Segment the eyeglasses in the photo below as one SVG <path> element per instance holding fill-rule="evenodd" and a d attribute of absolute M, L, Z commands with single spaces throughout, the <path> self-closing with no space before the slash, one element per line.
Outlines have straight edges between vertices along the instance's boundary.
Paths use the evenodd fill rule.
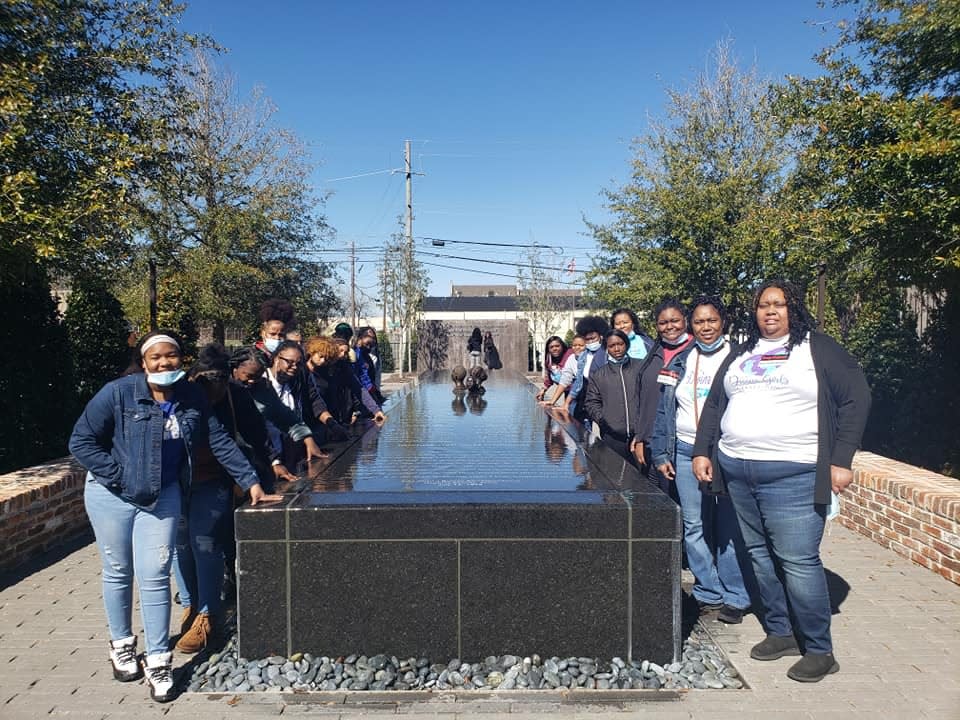
<path fill-rule="evenodd" d="M 302 362 L 300 358 L 294 359 L 289 359 L 282 356 L 278 356 L 277 359 L 283 362 L 285 366 L 289 368 L 298 366 Z"/>

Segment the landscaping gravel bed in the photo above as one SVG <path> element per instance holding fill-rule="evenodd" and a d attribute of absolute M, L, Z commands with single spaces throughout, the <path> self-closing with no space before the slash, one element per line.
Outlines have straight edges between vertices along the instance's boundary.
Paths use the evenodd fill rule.
<path fill-rule="evenodd" d="M 331 657 L 307 653 L 254 659 L 237 657 L 235 634 L 229 638 L 221 652 L 196 658 L 196 666 L 189 675 L 188 692 L 228 693 L 270 691 L 302 692 L 317 691 L 489 690 L 614 689 L 738 689 L 744 686 L 739 674 L 705 632 L 697 626 L 685 642 L 680 662 L 659 664 L 646 660 L 626 660 L 616 657 L 608 661 L 587 657 L 551 657 L 508 655 L 490 656 L 478 662 L 469 662 L 460 658 L 439 662 L 427 657 L 400 658 L 386 654 Z"/>

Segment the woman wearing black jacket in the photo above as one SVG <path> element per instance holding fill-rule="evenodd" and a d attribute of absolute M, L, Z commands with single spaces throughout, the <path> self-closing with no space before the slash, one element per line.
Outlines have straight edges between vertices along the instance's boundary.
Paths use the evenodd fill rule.
<path fill-rule="evenodd" d="M 834 658 L 830 629 L 831 607 L 819 549 L 832 492 L 840 494 L 853 480 L 852 457 L 860 442 L 870 407 L 870 391 L 859 365 L 835 340 L 812 329 L 813 324 L 798 289 L 789 282 L 769 281 L 754 295 L 754 323 L 745 344 L 731 353 L 716 375 L 700 421 L 693 452 L 693 472 L 700 482 L 725 483 L 734 506 L 759 587 L 766 639 L 751 648 L 751 658 L 770 661 L 784 656 L 804 654 L 786 673 L 793 680 L 813 683 L 840 669 Z"/>
<path fill-rule="evenodd" d="M 619 330 L 608 331 L 604 339 L 607 360 L 605 364 L 593 371 L 588 378 L 584 406 L 587 416 L 600 427 L 602 441 L 634 466 L 638 464 L 637 452 L 643 452 L 637 437 L 637 426 L 639 406 L 640 364 L 628 356 L 629 340 L 625 333 Z"/>

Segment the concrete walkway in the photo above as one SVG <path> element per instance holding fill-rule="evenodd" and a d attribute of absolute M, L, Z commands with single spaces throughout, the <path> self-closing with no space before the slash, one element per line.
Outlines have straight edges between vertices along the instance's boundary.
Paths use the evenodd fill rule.
<path fill-rule="evenodd" d="M 791 658 L 765 663 L 748 659 L 749 646 L 762 639 L 762 631 L 752 615 L 740 626 L 707 625 L 751 688 L 739 691 L 693 691 L 658 702 L 658 694 L 598 693 L 587 697 L 605 702 L 571 699 L 555 692 L 466 694 L 438 694 L 426 697 L 399 694 L 337 693 L 306 695 L 253 694 L 222 696 L 184 695 L 167 706 L 151 702 L 144 684 L 114 682 L 107 659 L 107 636 L 100 592 L 99 563 L 95 546 L 86 540 L 14 576 L 0 577 L 0 719 L 73 718 L 166 718 L 206 720 L 272 716 L 348 718 L 414 714 L 446 717 L 542 717 L 547 713 L 574 718 L 641 717 L 651 720 L 703 718 L 711 720 L 808 719 L 960 720 L 960 587 L 836 525 L 822 546 L 837 612 L 834 617 L 834 639 L 841 672 L 813 685 L 797 684 L 784 676 Z"/>

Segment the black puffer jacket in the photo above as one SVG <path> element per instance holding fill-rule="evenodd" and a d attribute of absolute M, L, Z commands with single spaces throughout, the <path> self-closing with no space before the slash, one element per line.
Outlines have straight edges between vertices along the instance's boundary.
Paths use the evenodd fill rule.
<path fill-rule="evenodd" d="M 584 406 L 587 416 L 599 425 L 602 436 L 622 441 L 627 441 L 638 434 L 639 396 L 641 363 L 627 357 L 623 364 L 613 364 L 609 362 L 592 370 L 588 378 Z"/>

